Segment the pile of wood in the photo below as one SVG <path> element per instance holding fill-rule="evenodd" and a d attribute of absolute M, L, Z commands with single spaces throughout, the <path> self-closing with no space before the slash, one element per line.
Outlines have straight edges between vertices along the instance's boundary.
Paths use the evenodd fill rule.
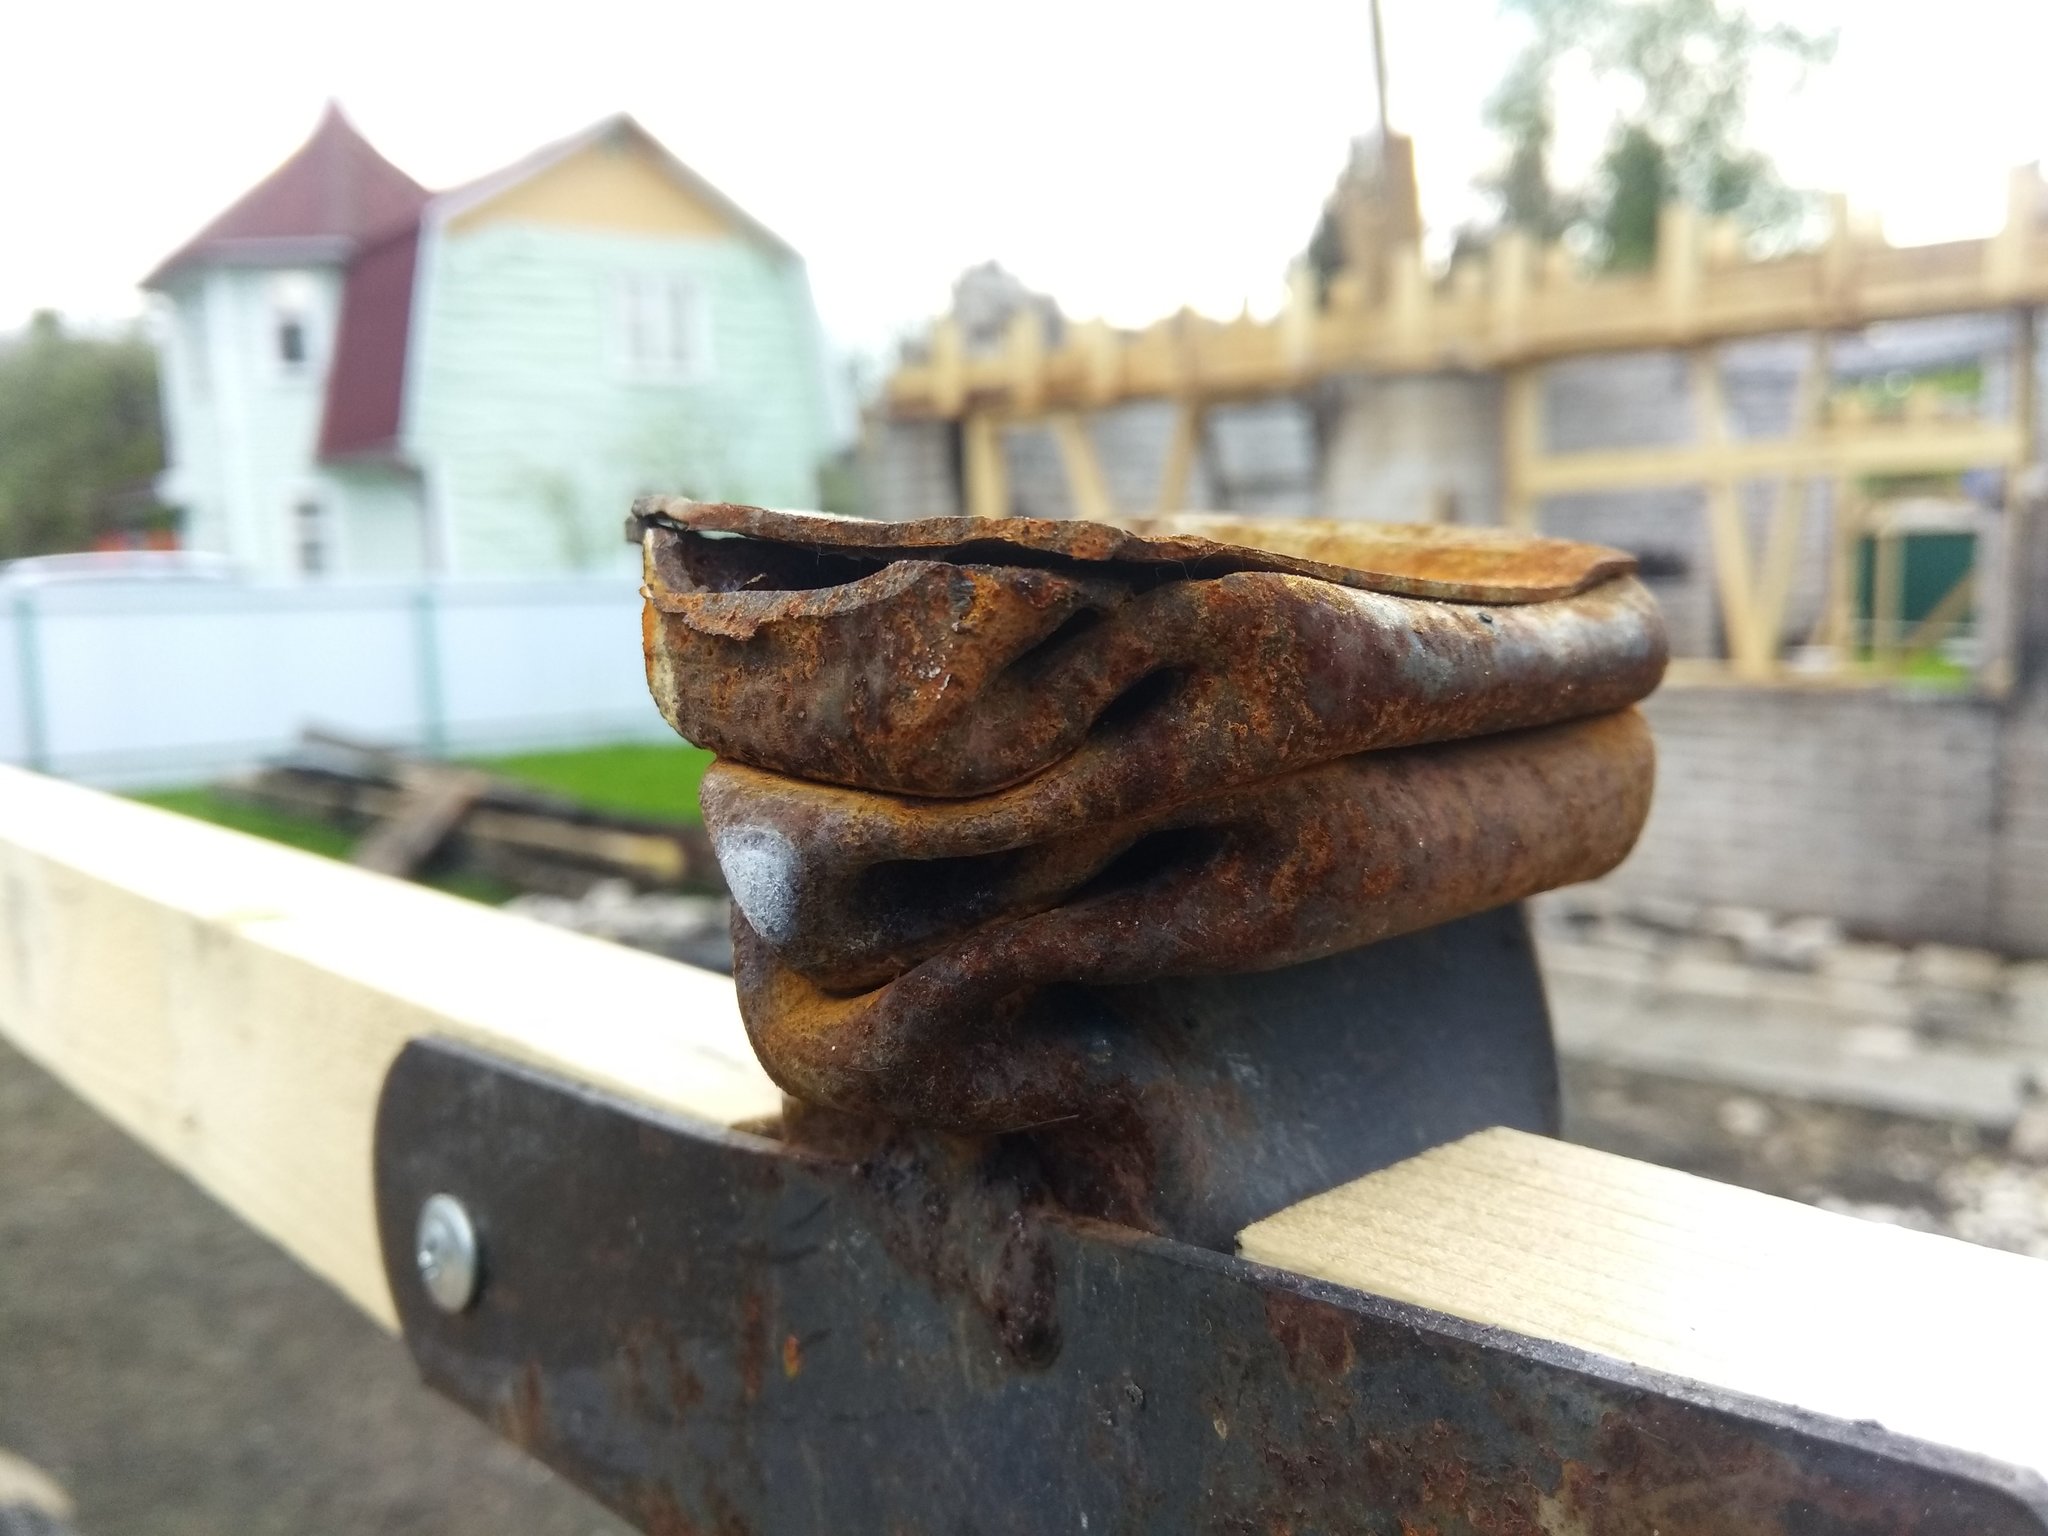
<path fill-rule="evenodd" d="M 624 880 L 637 889 L 723 893 L 724 884 L 702 826 L 606 812 L 465 766 L 436 762 L 324 732 L 308 732 L 290 757 L 222 786 L 223 793 L 248 803 L 333 824 L 362 833 L 351 858 L 360 866 L 407 878 L 432 870 L 455 869 L 491 876 L 523 889 L 576 897 L 600 880 Z"/>

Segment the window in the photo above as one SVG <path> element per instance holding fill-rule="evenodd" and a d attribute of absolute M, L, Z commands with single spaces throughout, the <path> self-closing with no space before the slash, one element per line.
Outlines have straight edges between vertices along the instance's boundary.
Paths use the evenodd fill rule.
<path fill-rule="evenodd" d="M 307 373 L 314 364 L 314 323 L 316 312 L 316 289 L 310 277 L 302 273 L 286 273 L 275 276 L 269 284 L 270 348 L 273 362 L 281 376 L 294 377 Z"/>
<path fill-rule="evenodd" d="M 685 382 L 703 378 L 709 372 L 709 334 L 700 293 L 694 281 L 679 274 L 622 274 L 616 289 L 617 353 L 624 372 L 633 378 L 664 382 Z"/>
<path fill-rule="evenodd" d="M 298 501 L 294 508 L 294 528 L 299 571 L 305 577 L 319 577 L 327 572 L 329 561 L 324 512 L 320 503 L 312 498 Z"/>

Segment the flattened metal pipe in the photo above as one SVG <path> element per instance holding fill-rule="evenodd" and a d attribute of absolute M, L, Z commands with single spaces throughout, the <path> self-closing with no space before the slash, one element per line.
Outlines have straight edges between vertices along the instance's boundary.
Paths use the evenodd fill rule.
<path fill-rule="evenodd" d="M 922 937 L 924 957 L 884 983 L 848 994 L 805 974 L 788 956 L 806 957 L 818 973 L 833 972 L 836 941 L 807 942 L 821 921 L 842 941 L 858 932 L 864 913 L 785 900 L 769 838 L 852 868 L 869 867 L 863 827 L 914 819 L 905 805 L 871 823 L 845 811 L 827 843 L 822 828 L 743 820 L 744 794 L 706 803 L 735 894 L 736 983 L 748 1032 L 767 1071 L 795 1097 L 852 1112 L 982 1133 L 1044 1123 L 1099 1107 L 1121 1080 L 1113 1044 L 1071 1037 L 1048 1001 L 1063 984 L 1113 985 L 1150 979 L 1278 968 L 1442 922 L 1609 871 L 1632 846 L 1648 809 L 1654 752 L 1642 717 L 1632 712 L 1453 744 L 1356 755 L 1145 818 L 1125 845 L 1139 855 L 1123 866 L 1104 861 L 1077 888 L 972 910 L 955 932 L 935 922 Z M 744 833 L 754 837 L 755 867 L 726 857 Z M 1086 830 L 1070 877 L 1102 856 Z"/>
<path fill-rule="evenodd" d="M 680 734 L 728 759 L 803 779 L 917 796 L 981 797 L 989 848 L 1011 845 L 1014 810 L 999 793 L 1020 783 L 1068 820 L 1098 822 L 1361 751 L 1488 734 L 1621 709 L 1647 695 L 1662 677 L 1667 647 L 1653 600 L 1611 552 L 1568 544 L 1533 563 L 1544 582 L 1444 583 L 1467 595 L 1452 602 L 1374 591 L 1358 571 L 1350 584 L 1275 570 L 1229 569 L 1217 553 L 1187 569 L 1150 562 L 1001 565 L 906 557 L 881 566 L 829 545 L 798 546 L 656 523 L 647 529 L 644 642 L 650 689 Z M 1461 570 L 1454 539 L 1445 568 Z"/>

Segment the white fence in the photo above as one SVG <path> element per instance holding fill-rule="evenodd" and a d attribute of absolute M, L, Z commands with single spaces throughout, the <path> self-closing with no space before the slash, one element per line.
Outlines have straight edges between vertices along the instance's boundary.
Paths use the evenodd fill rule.
<path fill-rule="evenodd" d="M 177 785 L 252 763 L 289 745 L 304 726 L 323 726 L 434 753 L 469 754 L 669 736 L 647 693 L 640 659 L 637 593 L 628 576 L 550 580 L 281 588 L 166 582 L 21 589 L 0 597 L 0 760 L 111 786 Z"/>

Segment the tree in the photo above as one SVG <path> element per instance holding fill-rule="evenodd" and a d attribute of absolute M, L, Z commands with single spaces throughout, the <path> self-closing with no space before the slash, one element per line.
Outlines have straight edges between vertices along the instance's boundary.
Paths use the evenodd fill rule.
<path fill-rule="evenodd" d="M 1587 234 L 1596 260 L 1611 268 L 1645 267 L 1654 260 L 1658 209 L 1669 200 L 1683 201 L 1710 214 L 1728 215 L 1759 236 L 1783 236 L 1800 222 L 1810 201 L 1786 188 L 1766 156 L 1741 141 L 1758 66 L 1773 60 L 1801 73 L 1831 58 L 1835 38 L 1786 25 L 1758 23 L 1736 0 L 1503 0 L 1503 9 L 1529 22 L 1532 36 L 1487 104 L 1488 122 L 1506 141 L 1505 166 L 1486 184 L 1500 202 L 1500 224 L 1548 241 L 1576 228 Z M 1555 187 L 1550 164 L 1557 78 L 1567 58 L 1580 58 L 1620 102 L 1593 186 L 1572 193 Z"/>
<path fill-rule="evenodd" d="M 55 314 L 39 312 L 21 335 L 0 342 L 0 558 L 83 549 L 112 524 L 116 495 L 146 482 L 163 464 L 155 357 L 149 342 L 134 331 L 106 339 L 68 333 Z"/>

